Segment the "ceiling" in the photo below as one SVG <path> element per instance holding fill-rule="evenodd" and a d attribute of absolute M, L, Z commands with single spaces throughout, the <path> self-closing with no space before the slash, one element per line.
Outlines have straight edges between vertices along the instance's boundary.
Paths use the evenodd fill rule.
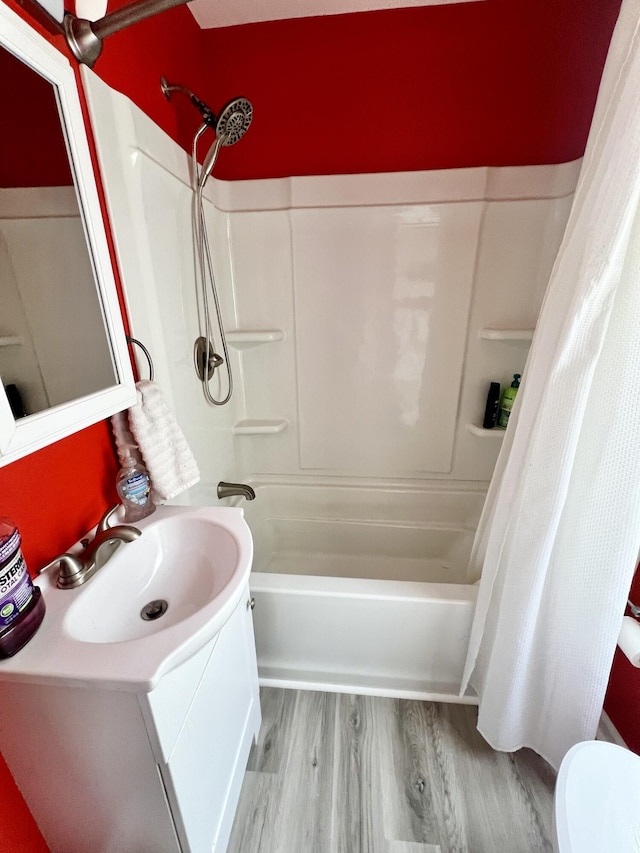
<path fill-rule="evenodd" d="M 195 0 L 187 6 L 202 29 L 219 28 L 257 22 L 296 18 L 343 14 L 376 10 L 408 7 L 446 5 L 471 2 L 484 2 L 484 0 L 236 0 L 222 3 L 218 0 Z"/>

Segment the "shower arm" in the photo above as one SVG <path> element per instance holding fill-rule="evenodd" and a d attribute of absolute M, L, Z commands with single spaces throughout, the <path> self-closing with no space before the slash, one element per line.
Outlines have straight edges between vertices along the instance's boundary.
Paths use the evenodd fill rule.
<path fill-rule="evenodd" d="M 64 17 L 63 25 L 67 42 L 75 58 L 81 63 L 92 68 L 101 53 L 103 39 L 110 35 L 152 16 L 188 2 L 188 0 L 137 0 L 127 6 L 113 12 L 96 21 L 91 21 L 77 17 L 67 11 Z"/>

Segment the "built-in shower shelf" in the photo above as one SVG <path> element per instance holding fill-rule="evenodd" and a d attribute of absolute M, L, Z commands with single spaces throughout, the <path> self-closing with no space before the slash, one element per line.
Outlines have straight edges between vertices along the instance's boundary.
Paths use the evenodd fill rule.
<path fill-rule="evenodd" d="M 501 440 L 504 436 L 506 430 L 495 427 L 490 429 L 482 428 L 484 427 L 469 422 L 466 426 L 467 430 L 474 435 L 482 438 L 493 439 Z"/>
<path fill-rule="evenodd" d="M 479 337 L 484 340 L 503 342 L 524 347 L 529 346 L 533 337 L 534 329 L 518 329 L 496 328 L 481 328 L 479 331 Z"/>
<path fill-rule="evenodd" d="M 269 329 L 265 330 L 234 330 L 226 333 L 227 344 L 237 349 L 245 349 L 250 348 L 264 344 L 280 341 L 285 338 L 285 334 L 283 330 L 277 329 Z"/>
<path fill-rule="evenodd" d="M 0 336 L 0 347 L 4 347 L 21 345 L 25 342 L 22 336 Z"/>
<path fill-rule="evenodd" d="M 237 435 L 262 435 L 279 433 L 285 430 L 288 426 L 288 421 L 284 419 L 246 419 L 237 422 L 233 427 L 233 433 Z"/>

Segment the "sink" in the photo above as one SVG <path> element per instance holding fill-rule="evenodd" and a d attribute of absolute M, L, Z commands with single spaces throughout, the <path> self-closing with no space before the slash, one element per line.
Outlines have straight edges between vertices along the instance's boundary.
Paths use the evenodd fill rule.
<path fill-rule="evenodd" d="M 123 690 L 153 690 L 162 676 L 197 653 L 218 634 L 247 591 L 253 553 L 251 535 L 241 507 L 165 507 L 159 507 L 154 514 L 136 524 L 143 534 L 133 542 L 120 545 L 114 555 L 85 585 L 69 591 L 56 588 L 56 572 L 53 568 L 37 579 L 46 601 L 46 616 L 37 634 L 15 657 L 0 661 L 0 677 L 24 681 L 68 683 L 93 682 Z"/>
<path fill-rule="evenodd" d="M 121 546 L 108 563 L 81 591 L 66 613 L 64 627 L 70 636 L 82 642 L 97 643 L 125 642 L 145 637 L 173 626 L 204 609 L 214 610 L 219 596 L 232 580 L 238 562 L 239 550 L 236 539 L 229 531 L 211 519 L 182 514 L 150 525 L 136 541 Z M 152 605 L 145 618 L 141 615 L 145 607 Z M 153 602 L 164 602 L 164 606 L 153 607 Z"/>

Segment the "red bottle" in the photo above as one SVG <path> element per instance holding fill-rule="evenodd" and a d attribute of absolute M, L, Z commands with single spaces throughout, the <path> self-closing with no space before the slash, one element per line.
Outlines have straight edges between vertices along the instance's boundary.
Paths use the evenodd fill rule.
<path fill-rule="evenodd" d="M 34 635 L 42 622 L 45 612 L 45 602 L 40 589 L 33 586 L 20 548 L 21 538 L 17 527 L 9 518 L 0 516 L 0 658 L 10 657 L 22 648 Z"/>

